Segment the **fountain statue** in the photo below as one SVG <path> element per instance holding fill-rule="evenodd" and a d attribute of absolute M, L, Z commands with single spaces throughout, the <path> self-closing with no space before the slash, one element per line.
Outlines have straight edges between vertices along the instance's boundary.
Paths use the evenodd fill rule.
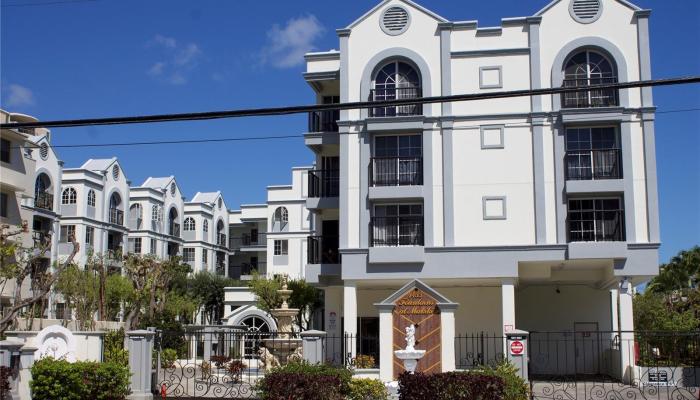
<path fill-rule="evenodd" d="M 273 338 L 263 339 L 264 347 L 267 349 L 264 356 L 271 357 L 267 352 L 272 353 L 272 357 L 277 359 L 269 363 L 264 363 L 265 366 L 280 363 L 285 363 L 288 358 L 299 358 L 299 353 L 301 349 L 302 339 L 293 337 L 293 322 L 295 317 L 298 313 L 300 309 L 289 308 L 287 301 L 292 294 L 292 290 L 288 290 L 288 278 L 284 275 L 282 283 L 282 288 L 277 290 L 283 302 L 280 307 L 270 311 L 277 322 L 277 336 Z"/>
<path fill-rule="evenodd" d="M 403 350 L 398 350 L 394 351 L 395 355 L 402 360 L 406 371 L 412 374 L 415 372 L 418 360 L 425 356 L 426 350 L 415 350 L 415 338 L 416 328 L 414 324 L 412 324 L 405 328 L 406 335 L 405 339 L 406 343 L 406 348 Z"/>

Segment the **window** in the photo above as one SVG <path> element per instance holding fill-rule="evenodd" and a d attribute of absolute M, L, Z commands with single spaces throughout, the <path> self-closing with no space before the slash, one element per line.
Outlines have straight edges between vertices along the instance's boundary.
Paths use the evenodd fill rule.
<path fill-rule="evenodd" d="M 66 205 L 67 204 L 76 204 L 77 202 L 77 193 L 75 189 L 70 187 L 65 189 L 64 189 L 62 193 L 62 204 Z"/>
<path fill-rule="evenodd" d="M 91 207 L 95 207 L 96 205 L 96 195 L 94 191 L 93 189 L 89 190 L 87 197 L 87 205 Z"/>
<path fill-rule="evenodd" d="M 160 210 L 158 206 L 159 205 L 153 205 L 152 208 L 152 221 L 160 221 L 161 219 L 160 214 Z"/>
<path fill-rule="evenodd" d="M 288 241 L 286 240 L 274 240 L 274 255 L 287 255 L 288 253 Z"/>
<path fill-rule="evenodd" d="M 388 100 L 417 98 L 421 97 L 420 79 L 418 72 L 411 66 L 405 62 L 397 61 L 393 61 L 384 65 L 377 73 L 373 82 L 373 88 L 370 93 L 370 100 L 375 101 L 383 101 Z M 422 106 L 419 104 L 415 105 L 408 105 L 376 107 L 370 109 L 370 117 L 394 116 L 417 115 L 422 114 Z"/>
<path fill-rule="evenodd" d="M 75 225 L 64 225 L 60 226 L 60 232 L 59 241 L 62 243 L 69 243 L 70 241 L 70 237 L 75 237 Z"/>
<path fill-rule="evenodd" d="M 569 241 L 573 242 L 614 241 L 625 241 L 624 213 L 620 198 L 604 198 L 602 199 L 570 199 L 568 203 L 569 207 L 568 214 Z"/>
<path fill-rule="evenodd" d="M 130 219 L 135 220 L 141 219 L 142 217 L 142 208 L 140 204 L 136 203 L 137 204 L 133 204 L 130 208 Z"/>
<path fill-rule="evenodd" d="M 5 139 L 0 139 L 0 161 L 7 163 L 10 163 L 11 159 L 10 154 L 11 146 L 11 142 Z"/>
<path fill-rule="evenodd" d="M 399 204 L 397 205 L 376 205 L 374 208 L 374 215 L 371 220 L 371 242 L 373 246 L 423 246 L 423 208 L 421 204 Z"/>
<path fill-rule="evenodd" d="M 195 249 L 193 248 L 183 248 L 183 261 L 186 262 L 193 262 L 195 258 Z"/>
<path fill-rule="evenodd" d="M 286 230 L 288 223 L 288 210 L 284 207 L 278 207 L 275 211 L 273 215 L 273 220 L 272 227 L 273 231 L 282 231 Z"/>
<path fill-rule="evenodd" d="M 566 63 L 564 69 L 564 76 L 563 87 L 576 87 L 594 85 L 617 83 L 618 79 L 614 64 L 607 58 L 601 54 L 590 50 L 586 50 L 577 53 L 570 57 Z M 568 92 L 562 94 L 562 106 L 568 108 L 608 107 L 618 105 L 618 91 L 614 89 L 594 89 L 580 91 Z"/>
<path fill-rule="evenodd" d="M 0 193 L 0 217 L 8 217 L 8 195 L 5 193 Z"/>
<path fill-rule="evenodd" d="M 209 263 L 208 262 L 208 251 L 207 249 L 203 249 L 202 254 L 202 262 L 205 264 Z"/>
<path fill-rule="evenodd" d="M 621 168 L 622 161 L 619 140 L 619 136 L 615 127 L 597 127 L 595 128 L 567 128 L 566 133 L 566 167 L 567 179 L 572 180 L 615 179 L 622 179 Z"/>
<path fill-rule="evenodd" d="M 185 219 L 184 224 L 184 231 L 194 231 L 195 229 L 195 220 L 191 217 L 189 217 Z"/>
<path fill-rule="evenodd" d="M 85 241 L 86 247 L 92 247 L 94 244 L 94 228 L 89 226 L 86 227 Z"/>
<path fill-rule="evenodd" d="M 137 254 L 141 254 L 142 248 L 142 238 L 130 238 L 128 239 L 129 245 L 129 251 L 132 253 Z"/>
<path fill-rule="evenodd" d="M 120 174 L 120 170 L 118 165 L 114 165 L 112 169 L 112 174 L 113 178 L 115 181 L 119 179 Z"/>
<path fill-rule="evenodd" d="M 422 139 L 421 135 L 400 135 L 398 136 L 376 136 L 374 144 L 374 155 L 371 161 L 371 178 L 373 186 L 421 185 L 422 185 L 423 170 L 422 165 Z"/>
<path fill-rule="evenodd" d="M 203 222 L 203 230 L 204 232 L 208 232 L 208 222 L 209 221 L 205 220 Z"/>
<path fill-rule="evenodd" d="M 155 255 L 156 255 L 157 251 L 157 240 L 155 239 L 151 239 L 150 242 L 150 254 Z"/>

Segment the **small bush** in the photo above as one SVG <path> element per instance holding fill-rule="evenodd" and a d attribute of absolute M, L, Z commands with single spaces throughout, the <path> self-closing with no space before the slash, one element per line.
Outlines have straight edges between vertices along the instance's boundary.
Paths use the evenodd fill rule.
<path fill-rule="evenodd" d="M 231 360 L 226 366 L 226 373 L 230 378 L 232 382 L 237 383 L 241 381 L 242 372 L 246 369 L 246 365 L 242 361 L 238 360 Z"/>
<path fill-rule="evenodd" d="M 173 349 L 163 349 L 160 356 L 161 364 L 161 368 L 173 368 L 178 357 L 177 351 Z"/>
<path fill-rule="evenodd" d="M 214 355 L 210 357 L 210 362 L 214 364 L 217 368 L 224 368 L 227 363 L 231 360 L 231 357 L 222 355 Z"/>
<path fill-rule="evenodd" d="M 118 330 L 107 332 L 104 337 L 104 362 L 113 362 L 120 365 L 128 366 L 128 351 L 124 347 L 125 333 L 123 327 Z"/>
<path fill-rule="evenodd" d="M 367 378 L 361 379 L 352 379 L 350 383 L 350 392 L 347 398 L 349 400 L 388 400 L 388 392 L 384 384 L 379 380 Z"/>
<path fill-rule="evenodd" d="M 9 394 L 11 389 L 10 386 L 10 379 L 12 372 L 10 368 L 2 366 L 0 369 L 0 399 L 4 399 L 9 398 Z"/>
<path fill-rule="evenodd" d="M 374 368 L 375 366 L 375 360 L 373 356 L 369 355 L 363 355 L 361 354 L 356 356 L 353 363 L 355 367 L 356 368 L 363 369 Z"/>
<path fill-rule="evenodd" d="M 477 371 L 480 373 L 487 375 L 496 376 L 502 379 L 504 383 L 504 400 L 529 400 L 529 387 L 525 380 L 518 375 L 518 368 L 509 361 L 505 360 L 497 365 L 495 368 L 489 368 Z"/>
<path fill-rule="evenodd" d="M 30 384 L 34 400 L 81 400 L 86 399 L 109 400 L 124 400 L 130 392 L 129 385 L 130 372 L 128 368 L 113 362 L 98 363 L 94 362 L 81 362 L 69 363 L 64 360 L 57 360 L 50 358 L 44 358 L 34 363 L 31 370 L 32 374 L 32 380 Z"/>
<path fill-rule="evenodd" d="M 208 380 L 210 379 L 212 370 L 211 363 L 206 361 L 203 361 L 200 365 L 201 375 L 201 379 L 204 380 Z"/>
<path fill-rule="evenodd" d="M 399 395 L 402 400 L 423 400 L 427 399 L 436 400 L 500 400 L 504 398 L 505 389 L 503 380 L 499 377 L 478 372 L 448 372 L 432 374 L 414 373 L 416 374 L 402 373 L 399 377 Z"/>
<path fill-rule="evenodd" d="M 266 374 L 264 378 L 259 381 L 257 387 L 261 399 L 309 400 L 324 399 L 337 400 L 344 399 L 350 392 L 350 383 L 352 379 L 352 374 L 350 370 L 322 364 L 311 364 L 304 362 L 291 362 L 284 366 L 276 368 Z"/>

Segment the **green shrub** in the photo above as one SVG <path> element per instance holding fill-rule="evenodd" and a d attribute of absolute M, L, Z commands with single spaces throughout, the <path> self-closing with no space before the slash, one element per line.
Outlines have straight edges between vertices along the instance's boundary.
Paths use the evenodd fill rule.
<path fill-rule="evenodd" d="M 258 393 L 262 399 L 309 400 L 323 400 L 327 399 L 334 400 L 341 400 L 350 394 L 350 383 L 352 379 L 352 374 L 350 370 L 322 364 L 311 364 L 303 362 L 291 362 L 284 366 L 272 369 L 258 383 L 257 387 Z"/>
<path fill-rule="evenodd" d="M 366 355 L 358 354 L 353 361 L 355 368 L 363 369 L 374 368 L 376 364 L 375 365 L 375 360 L 373 356 L 371 355 Z"/>
<path fill-rule="evenodd" d="M 94 362 L 80 362 L 70 363 L 64 360 L 57 360 L 50 358 L 44 358 L 34 363 L 32 367 L 32 380 L 30 384 L 34 400 L 82 400 L 86 399 L 109 400 L 124 400 L 130 392 L 129 386 L 130 373 L 128 368 L 113 362 L 98 363 Z"/>
<path fill-rule="evenodd" d="M 209 380 L 211 376 L 212 371 L 212 367 L 210 362 L 204 361 L 200 364 L 201 375 L 201 379 L 204 380 Z"/>
<path fill-rule="evenodd" d="M 161 368 L 173 368 L 178 357 L 178 352 L 173 349 L 166 348 L 161 351 L 160 360 L 161 364 Z"/>
<path fill-rule="evenodd" d="M 518 375 L 518 368 L 508 360 L 504 360 L 494 368 L 486 368 L 477 371 L 480 373 L 491 376 L 496 376 L 502 379 L 504 383 L 504 400 L 529 400 L 529 386 L 524 379 Z"/>
<path fill-rule="evenodd" d="M 363 378 L 361 379 L 352 379 L 349 384 L 350 388 L 350 392 L 347 398 L 349 400 L 388 400 L 388 392 L 384 384 L 379 380 L 368 378 Z"/>
<path fill-rule="evenodd" d="M 128 351 L 124 347 L 125 333 L 123 327 L 118 330 L 107 332 L 104 337 L 104 362 L 113 362 L 120 365 L 128 366 Z"/>
<path fill-rule="evenodd" d="M 405 372 L 400 375 L 398 380 L 399 386 L 398 390 L 400 399 L 405 400 L 424 400 L 428 399 L 435 400 L 500 400 L 504 399 L 505 387 L 503 380 L 499 377 L 476 371 L 468 372 L 450 372 L 429 374 L 419 373 L 412 374 Z"/>

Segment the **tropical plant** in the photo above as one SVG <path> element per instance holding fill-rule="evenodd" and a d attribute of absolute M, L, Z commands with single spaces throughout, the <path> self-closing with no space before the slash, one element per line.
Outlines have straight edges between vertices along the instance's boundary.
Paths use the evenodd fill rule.
<path fill-rule="evenodd" d="M 349 384 L 350 388 L 350 392 L 346 399 L 350 400 L 388 400 L 388 392 L 386 386 L 379 380 L 368 378 L 363 378 L 361 379 L 352 379 Z"/>

